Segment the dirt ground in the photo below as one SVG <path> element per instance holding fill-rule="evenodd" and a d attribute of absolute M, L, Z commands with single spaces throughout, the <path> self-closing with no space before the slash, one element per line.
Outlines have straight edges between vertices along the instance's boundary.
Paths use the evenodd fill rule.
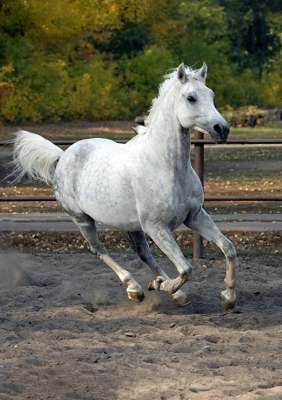
<path fill-rule="evenodd" d="M 222 259 L 204 260 L 194 267 L 193 281 L 186 286 L 192 303 L 184 308 L 176 307 L 166 295 L 147 291 L 144 303 L 131 303 L 116 276 L 87 253 L 60 254 L 56 253 L 33 254 L 2 251 L 0 258 L 0 400 L 115 400 L 219 400 L 232 399 L 249 400 L 258 399 L 265 400 L 282 399 L 282 363 L 281 359 L 282 309 L 281 285 L 282 281 L 281 258 L 277 256 L 242 258 L 238 278 L 238 304 L 234 312 L 225 313 L 218 300 L 218 294 L 223 287 L 224 263 Z M 144 288 L 150 278 L 150 272 L 132 253 L 115 253 L 116 258 L 131 271 Z M 172 269 L 164 257 L 158 260 L 167 271 Z"/>

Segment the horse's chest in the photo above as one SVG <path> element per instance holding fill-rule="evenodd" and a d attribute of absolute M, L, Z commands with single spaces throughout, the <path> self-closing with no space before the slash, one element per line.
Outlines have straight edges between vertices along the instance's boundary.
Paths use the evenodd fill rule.
<path fill-rule="evenodd" d="M 174 185 L 171 187 L 163 187 L 161 195 L 159 193 L 159 200 L 155 203 L 158 209 L 158 211 L 163 218 L 163 222 L 167 223 L 174 227 L 182 223 L 190 209 L 193 207 L 194 202 L 188 189 L 185 185 Z"/>
<path fill-rule="evenodd" d="M 173 226 L 173 227 L 178 225 L 181 224 L 186 217 L 189 211 L 193 206 L 193 201 L 184 191 L 180 191 L 182 192 L 175 193 L 169 198 L 167 198 L 167 205 L 166 209 L 167 217 L 169 224 Z"/>
<path fill-rule="evenodd" d="M 163 218 L 163 222 L 168 223 L 173 228 L 179 226 L 186 218 L 189 212 L 198 208 L 202 204 L 203 198 L 203 192 L 201 184 L 196 174 L 192 173 L 190 175 L 180 179 L 175 179 L 162 185 L 162 186 L 155 198 L 160 200 L 153 203 L 157 204 L 158 211 Z"/>

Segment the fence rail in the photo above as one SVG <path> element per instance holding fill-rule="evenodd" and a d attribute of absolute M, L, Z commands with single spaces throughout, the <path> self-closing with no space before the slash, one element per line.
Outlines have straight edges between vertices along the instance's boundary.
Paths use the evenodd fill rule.
<path fill-rule="evenodd" d="M 204 187 L 204 149 L 205 145 L 215 145 L 214 141 L 204 139 L 204 132 L 196 131 L 196 138 L 191 140 L 192 145 L 194 145 L 195 154 L 194 163 L 194 168 L 198 175 Z M 220 196 L 205 196 L 205 201 L 210 202 L 214 201 L 219 202 L 226 202 L 230 201 L 243 202 L 258 202 L 262 201 L 269 202 L 282 202 L 282 196 L 272 196 L 261 194 L 263 195 L 250 195 L 246 196 L 242 195 Z M 230 139 L 225 145 L 282 145 L 282 139 Z M 54 196 L 9 196 L 5 197 L 0 197 L 0 202 L 12 202 L 55 201 Z M 196 233 L 193 238 L 193 256 L 195 259 L 203 257 L 203 249 L 202 238 Z M 53 143 L 59 146 L 69 146 L 71 145 L 76 141 L 70 140 L 54 140 Z M 0 141 L 0 148 L 3 146 L 7 146 L 11 145 L 11 141 Z M 120 139 L 115 141 L 121 143 L 126 143 L 128 140 Z"/>
<path fill-rule="evenodd" d="M 205 198 L 205 202 L 240 202 L 238 201 L 247 202 L 257 202 L 261 201 L 268 202 L 282 202 L 282 196 L 272 196 L 262 195 L 240 196 L 233 195 L 227 196 L 210 196 L 206 195 Z M 0 202 L 32 202 L 37 201 L 52 202 L 56 201 L 55 196 L 51 196 L 37 195 L 39 196 L 28 195 L 24 196 L 20 195 L 19 196 L 8 196 L 0 197 Z"/>
<path fill-rule="evenodd" d="M 273 145 L 277 144 L 282 145 L 282 139 L 229 139 L 227 143 L 222 145 Z M 191 143 L 194 145 L 214 145 L 218 146 L 223 144 L 217 144 L 212 140 L 203 138 L 203 133 L 198 131 L 196 135 L 197 135 L 195 139 L 191 139 Z M 77 142 L 73 140 L 54 140 L 53 143 L 59 146 L 69 146 Z M 13 143 L 10 141 L 4 141 L 0 141 L 0 146 L 8 146 Z M 130 139 L 117 139 L 116 142 L 121 143 L 125 143 Z"/>

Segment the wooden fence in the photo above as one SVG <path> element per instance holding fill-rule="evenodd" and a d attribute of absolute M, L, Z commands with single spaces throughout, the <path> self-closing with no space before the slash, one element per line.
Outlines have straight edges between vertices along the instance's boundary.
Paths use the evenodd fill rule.
<path fill-rule="evenodd" d="M 214 145 L 215 143 L 211 140 L 205 140 L 203 132 L 196 132 L 196 138 L 191 140 L 192 145 L 194 145 L 194 168 L 198 175 L 204 187 L 204 167 L 205 145 Z M 246 196 L 240 195 L 233 195 L 231 196 L 205 196 L 205 202 L 215 201 L 220 202 L 236 201 L 237 202 L 245 201 L 258 202 L 262 201 L 269 202 L 282 202 L 282 196 L 260 195 L 250 195 Z M 282 139 L 234 139 L 228 141 L 227 145 L 276 145 L 274 144 L 282 145 Z M 56 201 L 53 196 L 8 196 L 6 197 L 0 197 L 0 202 L 22 202 L 31 201 L 29 202 L 38 201 Z M 199 234 L 194 234 L 193 239 L 193 256 L 195 259 L 203 257 L 203 246 L 202 239 Z M 55 140 L 53 143 L 60 146 L 69 146 L 75 142 L 71 140 Z M 9 142 L 5 141 L 0 141 L 0 147 L 9 145 Z M 120 143 L 125 143 L 127 140 L 116 140 Z"/>

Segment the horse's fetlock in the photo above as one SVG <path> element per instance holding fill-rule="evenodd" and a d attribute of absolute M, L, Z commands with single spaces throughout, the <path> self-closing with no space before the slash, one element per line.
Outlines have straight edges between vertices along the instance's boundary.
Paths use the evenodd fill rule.
<path fill-rule="evenodd" d="M 130 273 L 126 273 L 128 274 L 125 274 L 122 281 L 125 286 L 128 286 L 129 282 L 130 283 L 132 279 L 132 277 Z"/>
<path fill-rule="evenodd" d="M 191 277 L 192 273 L 192 269 L 193 268 L 189 267 L 187 269 L 183 271 L 180 275 L 182 279 L 186 281 Z"/>

